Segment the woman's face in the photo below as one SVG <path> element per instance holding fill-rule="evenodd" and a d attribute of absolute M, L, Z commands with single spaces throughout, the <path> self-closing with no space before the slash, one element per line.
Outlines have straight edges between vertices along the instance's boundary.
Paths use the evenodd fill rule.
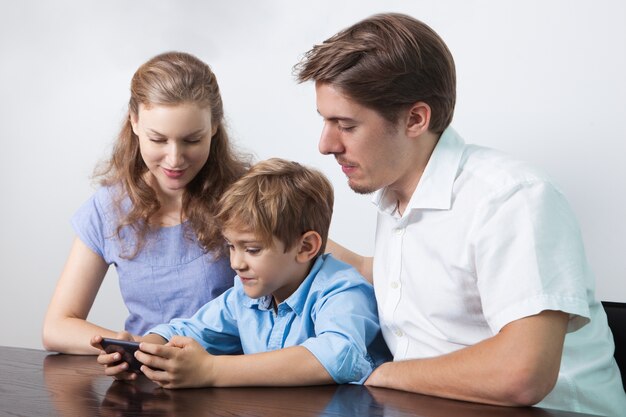
<path fill-rule="evenodd" d="M 210 152 L 211 138 L 215 133 L 217 126 L 212 125 L 210 108 L 202 108 L 194 104 L 183 104 L 170 106 L 160 105 L 155 105 L 148 107 L 141 104 L 136 115 L 131 112 L 130 118 L 133 130 L 138 137 L 141 156 L 153 178 L 149 182 L 154 188 L 158 187 L 157 191 L 169 196 L 180 196 L 186 187 L 203 167 L 207 160 Z"/>

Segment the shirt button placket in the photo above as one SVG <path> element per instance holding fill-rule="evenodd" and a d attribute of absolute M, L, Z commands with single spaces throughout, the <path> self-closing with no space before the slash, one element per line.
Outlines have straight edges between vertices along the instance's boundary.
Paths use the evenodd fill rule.
<path fill-rule="evenodd" d="M 275 317 L 275 321 L 271 331 L 268 343 L 268 351 L 277 350 L 283 348 L 284 340 L 284 334 L 285 330 L 288 320 L 288 314 L 284 309 L 285 305 L 281 305 L 278 309 L 277 313 Z"/>
<path fill-rule="evenodd" d="M 391 239 L 390 256 L 393 260 L 392 266 L 390 269 L 388 297 L 388 317 L 392 317 L 392 325 L 393 333 L 396 338 L 400 339 L 402 332 L 397 326 L 398 322 L 396 314 L 401 299 L 402 289 L 401 275 L 402 271 L 402 248 L 404 228 L 399 225 L 393 231 L 393 235 Z M 399 339 L 398 343 L 402 342 Z"/>

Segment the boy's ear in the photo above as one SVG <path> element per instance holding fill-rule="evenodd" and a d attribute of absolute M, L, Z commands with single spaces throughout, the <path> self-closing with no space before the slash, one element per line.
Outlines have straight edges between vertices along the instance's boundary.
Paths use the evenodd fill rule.
<path fill-rule="evenodd" d="M 312 231 L 307 231 L 301 236 L 298 244 L 299 248 L 297 253 L 296 258 L 298 262 L 303 263 L 307 262 L 314 258 L 318 253 L 321 247 L 322 243 L 322 239 L 319 233 Z"/>

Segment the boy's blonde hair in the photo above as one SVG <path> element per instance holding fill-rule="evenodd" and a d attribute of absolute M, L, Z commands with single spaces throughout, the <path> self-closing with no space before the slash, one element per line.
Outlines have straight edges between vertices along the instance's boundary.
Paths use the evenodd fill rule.
<path fill-rule="evenodd" d="M 334 198 L 332 185 L 320 171 L 305 167 L 298 163 L 278 158 L 273 158 L 258 163 L 226 190 L 218 204 L 217 222 L 223 230 L 227 228 L 254 233 L 264 244 L 271 245 L 274 236 L 285 245 L 285 251 L 290 250 L 305 232 L 312 231 L 318 232 L 322 239 L 322 245 L 316 256 L 324 253 L 332 215 Z"/>

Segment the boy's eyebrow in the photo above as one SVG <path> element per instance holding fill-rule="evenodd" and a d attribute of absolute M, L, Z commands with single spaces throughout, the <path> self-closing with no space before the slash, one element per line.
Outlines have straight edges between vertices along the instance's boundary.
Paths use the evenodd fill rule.
<path fill-rule="evenodd" d="M 261 241 L 259 240 L 235 240 L 235 243 L 240 244 L 261 244 Z M 224 238 L 227 243 L 232 243 L 229 239 L 225 238 Z"/>

